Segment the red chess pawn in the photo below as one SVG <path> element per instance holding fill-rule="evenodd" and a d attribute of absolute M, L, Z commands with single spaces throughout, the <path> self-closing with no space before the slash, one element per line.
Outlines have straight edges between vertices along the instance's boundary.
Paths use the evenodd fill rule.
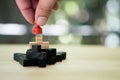
<path fill-rule="evenodd" d="M 34 25 L 35 25 L 32 30 L 32 33 L 35 34 L 42 34 L 42 29 L 34 20 Z"/>

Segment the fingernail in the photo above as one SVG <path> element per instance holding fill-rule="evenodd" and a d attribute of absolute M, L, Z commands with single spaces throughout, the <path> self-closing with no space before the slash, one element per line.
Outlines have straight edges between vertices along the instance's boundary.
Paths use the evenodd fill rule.
<path fill-rule="evenodd" d="M 47 21 L 47 17 L 39 17 L 37 21 L 37 24 L 41 26 L 45 25 L 45 24 Z"/>

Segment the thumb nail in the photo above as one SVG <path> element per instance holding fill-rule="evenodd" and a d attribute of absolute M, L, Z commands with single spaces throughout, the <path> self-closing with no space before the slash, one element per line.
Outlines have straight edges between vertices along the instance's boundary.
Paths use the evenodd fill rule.
<path fill-rule="evenodd" d="M 41 26 L 45 25 L 47 21 L 47 17 L 40 17 L 37 19 L 37 23 L 40 27 Z"/>

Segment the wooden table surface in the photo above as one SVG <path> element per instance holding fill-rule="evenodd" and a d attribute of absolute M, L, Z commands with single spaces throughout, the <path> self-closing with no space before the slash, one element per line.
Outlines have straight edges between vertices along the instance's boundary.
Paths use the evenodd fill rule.
<path fill-rule="evenodd" d="M 33 67 L 22 67 L 19 63 L 14 61 L 13 58 L 13 53 L 16 52 L 25 52 L 28 47 L 28 45 L 6 45 L 1 45 L 0 43 L 0 80 L 120 80 L 120 48 L 118 48 L 112 49 L 101 46 L 89 46 L 71 45 L 53 45 L 50 47 L 54 47 L 58 49 L 59 50 L 67 51 L 67 59 L 61 62 L 59 62 L 54 65 L 49 65 L 45 68 Z"/>

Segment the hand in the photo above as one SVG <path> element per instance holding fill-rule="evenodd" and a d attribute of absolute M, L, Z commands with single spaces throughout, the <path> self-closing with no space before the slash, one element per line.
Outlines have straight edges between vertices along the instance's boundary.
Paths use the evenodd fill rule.
<path fill-rule="evenodd" d="M 52 9 L 57 10 L 58 8 L 57 0 L 16 0 L 16 2 L 21 12 L 25 18 L 29 23 L 33 24 L 34 20 L 36 20 L 37 24 L 39 24 L 41 26 L 45 25 L 51 13 Z"/>

